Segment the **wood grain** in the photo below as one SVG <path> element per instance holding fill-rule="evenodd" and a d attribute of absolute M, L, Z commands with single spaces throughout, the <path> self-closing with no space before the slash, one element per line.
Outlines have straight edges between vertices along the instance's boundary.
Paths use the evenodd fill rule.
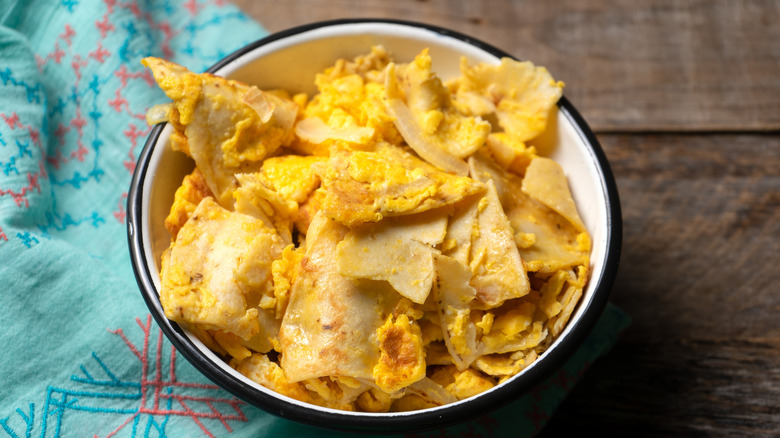
<path fill-rule="evenodd" d="M 315 21 L 342 18 L 372 17 L 414 20 L 442 26 L 472 35 L 507 51 L 517 57 L 547 66 L 553 74 L 568 84 L 565 93 L 598 132 L 655 131 L 767 131 L 780 129 L 780 23 L 780 2 L 773 0 L 682 0 L 563 0 L 554 2 L 526 0 L 293 0 L 236 0 L 237 4 L 272 32 Z"/>
<path fill-rule="evenodd" d="M 584 430 L 606 436 L 776 436 L 780 430 L 780 324 L 776 323 L 780 306 L 778 256 L 780 252 L 780 136 L 751 134 L 672 135 L 668 134 L 599 135 L 611 163 L 619 186 L 624 222 L 624 244 L 620 271 L 612 293 L 612 300 L 633 318 L 633 322 L 612 352 L 595 363 L 553 417 L 541 436 L 578 436 Z"/>
<path fill-rule="evenodd" d="M 776 264 L 780 257 L 780 137 L 773 135 L 601 135 L 600 139 L 608 155 L 618 182 L 624 221 L 624 240 L 621 267 L 613 292 L 613 300 L 636 319 L 626 336 L 631 340 L 659 341 L 682 335 L 697 338 L 746 336 L 751 337 L 780 336 L 777 314 L 780 309 L 780 271 Z"/>
<path fill-rule="evenodd" d="M 702 340 L 669 339 L 659 342 L 623 342 L 595 365 L 569 395 L 539 437 L 582 436 L 585 430 L 588 436 L 656 437 L 660 436 L 701 437 L 749 436 L 754 437 L 776 437 L 780 428 L 780 407 L 777 402 L 780 391 L 780 371 L 776 368 L 780 360 L 780 338 L 722 338 Z"/>

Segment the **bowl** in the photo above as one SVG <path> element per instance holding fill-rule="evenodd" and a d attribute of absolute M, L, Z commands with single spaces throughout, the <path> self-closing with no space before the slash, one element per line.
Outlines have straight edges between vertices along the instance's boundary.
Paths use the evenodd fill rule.
<path fill-rule="evenodd" d="M 391 433 L 443 427 L 482 415 L 516 399 L 551 376 L 573 355 L 592 329 L 606 305 L 618 266 L 622 234 L 621 213 L 616 185 L 605 155 L 594 134 L 574 107 L 564 96 L 543 140 L 546 153 L 562 166 L 569 180 L 573 196 L 592 239 L 591 275 L 580 302 L 563 332 L 538 359 L 514 377 L 481 394 L 444 406 L 409 412 L 381 413 L 349 412 L 319 407 L 292 399 L 260 386 L 231 368 L 190 333 L 166 318 L 159 299 L 161 254 L 171 241 L 163 224 L 171 205 L 175 190 L 194 165 L 187 157 L 167 146 L 172 127 L 162 124 L 153 128 L 140 155 L 128 195 L 127 226 L 131 259 L 140 290 L 153 316 L 170 341 L 186 359 L 208 378 L 243 401 L 276 415 L 303 423 L 341 430 Z M 257 41 L 231 54 L 210 68 L 208 72 L 256 85 L 262 89 L 275 88 L 311 93 L 315 91 L 313 77 L 337 59 L 366 53 L 372 45 L 381 44 L 401 62 L 409 61 L 425 47 L 429 48 L 436 72 L 444 79 L 459 73 L 460 58 L 465 55 L 471 62 L 497 63 L 501 57 L 512 57 L 507 53 L 464 34 L 431 25 L 395 20 L 339 20 L 311 24 L 280 32 Z"/>

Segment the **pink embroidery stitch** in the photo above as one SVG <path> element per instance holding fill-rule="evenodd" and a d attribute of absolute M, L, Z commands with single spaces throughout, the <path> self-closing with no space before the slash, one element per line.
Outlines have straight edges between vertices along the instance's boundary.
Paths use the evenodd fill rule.
<path fill-rule="evenodd" d="M 97 47 L 94 51 L 89 53 L 89 56 L 96 60 L 100 63 L 103 63 L 106 58 L 111 55 L 111 53 L 103 48 L 101 43 L 99 42 L 98 41 Z"/>
<path fill-rule="evenodd" d="M 117 209 L 112 214 L 119 223 L 124 223 L 126 216 L 126 202 L 128 194 L 127 192 L 123 192 L 117 204 Z"/>
<path fill-rule="evenodd" d="M 114 74 L 120 79 L 122 88 L 126 88 L 129 79 L 133 79 L 140 78 L 146 81 L 149 86 L 151 87 L 155 85 L 154 78 L 148 70 L 143 70 L 139 72 L 135 73 L 128 73 L 126 65 L 122 65 Z"/>
<path fill-rule="evenodd" d="M 75 128 L 78 134 L 77 145 L 78 145 L 77 150 L 71 153 L 71 158 L 75 158 L 82 163 L 84 161 L 84 157 L 88 152 L 87 148 L 83 145 L 83 129 L 87 122 L 82 116 L 80 107 L 76 107 L 76 116 L 71 121 L 71 126 Z"/>
<path fill-rule="evenodd" d="M 60 64 L 61 60 L 65 54 L 65 51 L 61 49 L 58 41 L 55 44 L 54 50 L 50 53 L 44 58 L 36 54 L 36 62 L 39 70 L 42 70 L 44 66 L 48 60 L 53 59 L 55 63 Z"/>
<path fill-rule="evenodd" d="M 116 6 L 117 1 L 115 0 L 104 0 L 104 4 L 105 3 L 109 14 L 112 13 L 113 13 L 114 9 L 115 4 Z"/>
<path fill-rule="evenodd" d="M 72 37 L 76 35 L 75 31 L 73 29 L 70 25 L 71 24 L 66 24 L 65 26 L 65 30 L 60 36 L 59 35 L 60 39 L 64 39 L 69 47 L 72 43 Z"/>
<path fill-rule="evenodd" d="M 127 101 L 121 94 L 121 90 L 117 89 L 115 92 L 115 99 L 108 100 L 108 104 L 118 113 L 122 111 L 122 107 L 128 105 Z"/>
<path fill-rule="evenodd" d="M 210 437 L 215 436 L 201 420 L 206 419 L 218 420 L 229 433 L 233 430 L 227 421 L 237 421 L 246 422 L 247 418 L 239 407 L 245 403 L 235 398 L 187 395 L 171 389 L 178 389 L 191 388 L 195 389 L 221 391 L 217 385 L 183 382 L 176 379 L 175 366 L 176 357 L 175 350 L 171 345 L 170 352 L 170 362 L 168 380 L 163 375 L 162 369 L 163 336 L 162 331 L 158 329 L 156 352 L 156 358 L 153 365 L 155 369 L 150 372 L 150 359 L 149 354 L 152 325 L 151 315 L 147 315 L 146 321 L 142 322 L 140 318 L 136 318 L 136 322 L 144 334 L 143 346 L 139 349 L 135 344 L 128 339 L 121 328 L 108 331 L 119 336 L 141 363 L 141 396 L 139 409 L 107 436 L 113 436 L 133 421 L 140 415 L 161 415 L 187 417 L 200 428 L 203 433 Z M 203 412 L 192 408 L 192 404 L 205 405 L 209 411 Z M 229 415 L 221 412 L 217 405 L 230 407 L 232 411 Z M 167 405 L 169 400 L 178 404 L 181 408 L 167 408 L 160 405 Z"/>
<path fill-rule="evenodd" d="M 29 202 L 26 195 L 36 189 L 39 194 L 40 192 L 40 187 L 38 182 L 38 178 L 45 175 L 45 170 L 43 169 L 43 165 L 41 162 L 41 170 L 37 173 L 27 173 L 28 180 L 28 184 L 18 191 L 11 189 L 4 189 L 0 188 L 0 196 L 10 195 L 18 207 L 24 206 L 25 208 L 29 207 Z"/>
<path fill-rule="evenodd" d="M 87 61 L 82 59 L 80 55 L 76 54 L 72 57 L 71 67 L 73 68 L 75 76 L 76 76 L 77 82 L 81 79 L 81 68 L 87 66 Z"/>
<path fill-rule="evenodd" d="M 188 0 L 183 6 L 189 11 L 192 16 L 196 15 L 198 11 L 198 7 L 197 2 L 196 0 Z"/>
<path fill-rule="evenodd" d="M 138 129 L 135 124 L 130 124 L 128 129 L 122 132 L 129 139 L 131 143 L 131 147 L 128 152 L 128 160 L 124 161 L 123 163 L 127 169 L 131 172 L 135 170 L 136 160 L 133 151 L 137 146 L 139 137 L 144 137 L 148 134 L 151 129 L 149 126 L 144 129 Z"/>
<path fill-rule="evenodd" d="M 18 128 L 22 128 L 22 125 L 19 120 L 19 117 L 15 112 L 10 115 L 12 116 L 7 116 L 3 113 L 0 113 L 0 118 L 1 116 L 12 130 L 18 127 Z"/>
<path fill-rule="evenodd" d="M 105 39 L 108 33 L 109 32 L 115 30 L 114 26 L 109 20 L 109 13 L 105 13 L 101 21 L 100 19 L 94 22 L 99 31 L 102 39 Z"/>

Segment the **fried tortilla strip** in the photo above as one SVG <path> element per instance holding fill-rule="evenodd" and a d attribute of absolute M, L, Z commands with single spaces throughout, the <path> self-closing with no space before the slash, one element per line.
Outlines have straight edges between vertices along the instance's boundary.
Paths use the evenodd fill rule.
<path fill-rule="evenodd" d="M 469 367 L 475 359 L 481 355 L 480 347 L 477 341 L 477 328 L 470 318 L 471 309 L 469 305 L 476 297 L 476 290 L 468 283 L 472 276 L 469 267 L 450 257 L 439 255 L 435 258 L 437 279 L 434 288 L 434 294 L 443 331 L 445 343 L 455 365 L 461 371 Z"/>
<path fill-rule="evenodd" d="M 373 380 L 373 370 L 379 359 L 380 353 L 376 337 L 377 329 L 384 324 L 401 298 L 386 282 L 363 280 L 358 282 L 339 275 L 335 255 L 338 242 L 342 240 L 349 229 L 319 213 L 312 220 L 306 239 L 306 253 L 299 266 L 300 270 L 291 288 L 290 299 L 280 329 L 281 364 L 289 381 L 294 382 L 324 376 L 348 377 Z"/>
<path fill-rule="evenodd" d="M 507 192 L 509 196 L 506 209 L 508 218 L 515 232 L 515 240 L 528 271 L 543 273 L 550 273 L 580 265 L 589 265 L 589 257 L 591 246 L 590 239 L 587 232 L 580 232 L 565 218 L 545 205 L 522 192 L 514 180 L 510 180 Z"/>
<path fill-rule="evenodd" d="M 173 102 L 175 111 L 170 112 L 173 127 L 183 127 L 189 155 L 194 159 L 219 203 L 227 208 L 233 205 L 232 192 L 236 184 L 233 175 L 239 172 L 247 172 L 259 167 L 261 161 L 283 144 L 290 141 L 292 129 L 299 108 L 292 100 L 284 99 L 240 82 L 226 79 L 205 73 L 196 74 L 177 64 L 157 58 L 149 57 L 142 61 L 144 65 L 151 69 L 154 77 L 160 87 Z"/>
<path fill-rule="evenodd" d="M 254 345 L 266 345 L 257 348 L 271 350 L 267 339 L 277 336 L 278 324 L 272 312 L 256 308 L 260 295 L 271 292 L 271 263 L 276 256 L 281 254 L 281 244 L 273 229 L 269 229 L 263 222 L 252 217 L 228 211 L 217 204 L 212 198 L 208 197 L 201 202 L 180 231 L 163 261 L 160 298 L 168 318 L 210 330 L 220 330 L 233 334 Z M 257 335 L 262 336 L 259 340 L 253 338 Z"/>
<path fill-rule="evenodd" d="M 534 193 L 546 191 L 545 184 L 548 179 L 554 179 L 552 190 L 557 186 L 566 191 L 562 194 L 555 195 L 544 193 L 539 195 L 553 205 L 559 205 L 573 217 L 573 221 L 582 224 L 577 213 L 566 182 L 556 179 L 565 177 L 562 173 L 549 175 L 547 159 L 534 158 L 531 163 L 538 162 L 532 170 L 529 165 L 531 177 L 527 190 L 523 190 L 525 179 L 502 168 L 483 153 L 479 152 L 468 159 L 472 177 L 482 182 L 493 181 L 503 208 L 515 234 L 514 238 L 527 271 L 551 273 L 589 262 L 590 238 L 586 231 L 580 232 L 572 223 L 540 201 L 528 195 L 526 191 Z"/>
<path fill-rule="evenodd" d="M 402 295 L 419 304 L 423 304 L 430 293 L 434 277 L 434 247 L 443 241 L 447 224 L 447 212 L 442 209 L 438 209 L 418 214 L 385 219 L 375 224 L 367 224 L 350 230 L 338 245 L 337 254 L 339 273 L 348 277 L 387 281 Z"/>
<path fill-rule="evenodd" d="M 506 300 L 524 296 L 531 290 L 525 267 L 515 242 L 513 230 L 501 206 L 495 186 L 491 180 L 487 184 L 488 189 L 484 198 L 479 202 L 478 225 L 478 235 L 472 245 L 470 264 L 474 275 L 470 283 L 477 289 L 477 299 L 489 307 L 497 307 Z"/>
<path fill-rule="evenodd" d="M 476 195 L 467 198 L 455 205 L 448 224 L 447 231 L 442 249 L 443 254 L 452 258 L 465 265 L 469 265 L 472 245 L 475 238 L 478 234 L 478 223 L 479 203 L 483 196 Z"/>
<path fill-rule="evenodd" d="M 490 376 L 511 376 L 516 374 L 531 362 L 534 357 L 526 357 L 524 353 L 520 352 L 513 352 L 513 353 L 486 355 L 480 356 L 475 362 L 475 368 Z"/>
<path fill-rule="evenodd" d="M 282 368 L 277 364 L 269 360 L 267 356 L 263 354 L 255 354 L 242 360 L 232 359 L 230 365 L 235 369 L 252 380 L 280 394 L 308 403 L 316 403 L 312 393 L 308 391 L 303 382 L 292 382 L 286 377 Z"/>
<path fill-rule="evenodd" d="M 568 185 L 567 179 L 560 165 L 549 158 L 537 157 L 529 163 L 522 185 L 522 191 L 526 194 L 539 201 L 558 213 L 565 218 L 580 232 L 586 232 L 586 228 L 580 217 Z"/>
<path fill-rule="evenodd" d="M 452 403 L 458 400 L 456 397 L 446 390 L 439 384 L 427 377 L 425 377 L 407 388 L 408 398 L 409 396 L 418 397 L 423 403 L 423 407 L 428 407 L 439 406 Z M 415 407 L 412 409 L 420 409 L 420 407 Z M 398 409 L 401 410 L 410 410 L 408 409 Z M 398 401 L 401 402 L 403 398 Z"/>
<path fill-rule="evenodd" d="M 513 187 L 509 180 L 513 180 L 516 185 L 522 184 L 519 176 L 509 172 L 501 166 L 483 149 L 471 156 L 468 161 L 470 170 L 469 175 L 476 180 L 485 183 L 492 180 L 501 204 L 505 209 L 510 195 L 508 186 Z"/>
<path fill-rule="evenodd" d="M 397 147 L 387 145 L 378 152 L 357 151 L 335 153 L 328 162 L 328 169 L 322 177 L 326 195 L 322 207 L 324 214 L 351 228 L 367 222 L 377 222 L 384 217 L 400 216 L 418 213 L 455 203 L 470 195 L 484 192 L 485 186 L 469 178 L 456 176 L 439 170 Z"/>

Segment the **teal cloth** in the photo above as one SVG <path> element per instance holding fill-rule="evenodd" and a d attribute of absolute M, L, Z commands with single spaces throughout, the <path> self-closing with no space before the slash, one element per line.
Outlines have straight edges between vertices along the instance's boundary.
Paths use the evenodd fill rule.
<path fill-rule="evenodd" d="M 0 436 L 21 437 L 118 436 L 147 437 L 235 436 L 270 437 L 324 437 L 341 435 L 277 418 L 240 401 L 205 379 L 171 347 L 151 318 L 134 281 L 125 235 L 125 204 L 132 171 L 149 130 L 143 115 L 149 106 L 166 100 L 139 61 L 146 55 L 162 56 L 199 72 L 244 44 L 266 35 L 265 30 L 225 0 L 0 0 L 0 267 L 0 343 Z M 539 430 L 588 364 L 609 349 L 629 319 L 611 305 L 581 350 L 558 375 L 514 403 L 484 418 L 441 431 L 407 435 L 420 437 L 528 436 Z"/>

